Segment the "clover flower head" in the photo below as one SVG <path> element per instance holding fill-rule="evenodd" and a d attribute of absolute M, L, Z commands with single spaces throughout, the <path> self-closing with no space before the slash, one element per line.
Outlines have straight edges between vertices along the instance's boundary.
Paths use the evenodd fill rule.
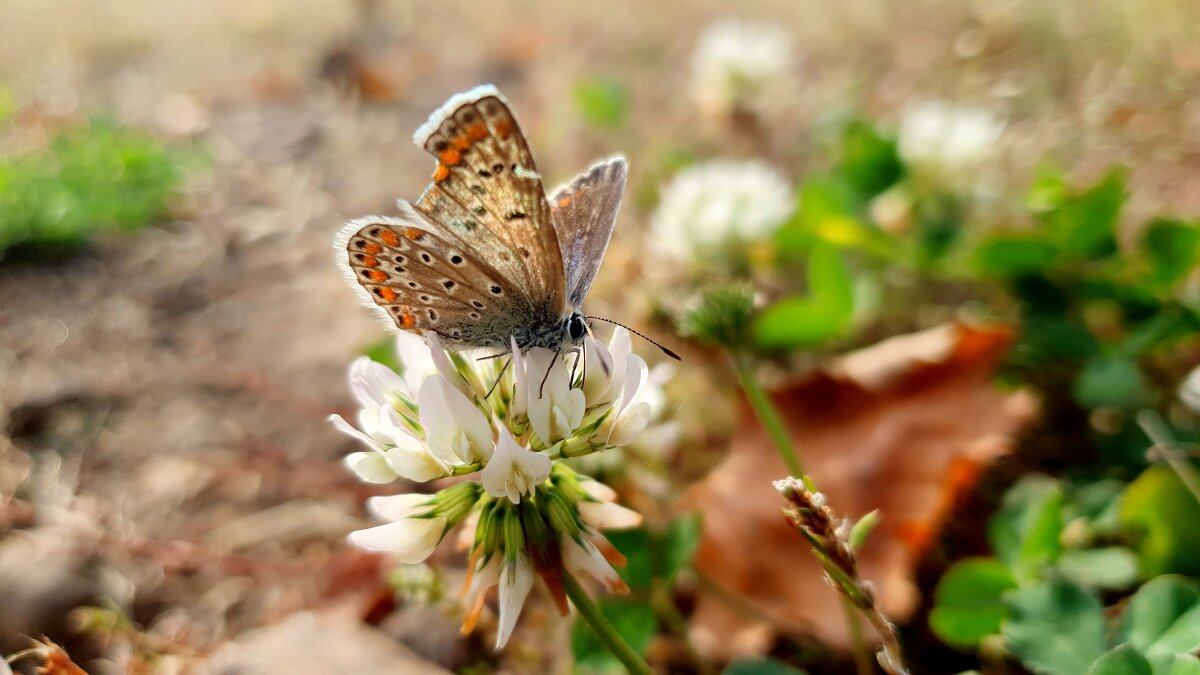
<path fill-rule="evenodd" d="M 368 359 L 357 359 L 350 367 L 351 389 L 359 406 L 356 427 L 337 414 L 330 419 L 336 427 L 368 448 L 348 455 L 344 463 L 365 482 L 384 483 L 403 478 L 420 483 L 451 476 L 479 475 L 429 494 L 410 493 L 370 498 L 367 511 L 385 523 L 350 533 L 348 541 L 364 549 L 387 553 L 403 564 L 418 564 L 428 559 L 451 530 L 462 528 L 457 538 L 470 552 L 466 598 L 469 610 L 464 630 L 472 629 L 485 606 L 484 599 L 493 588 L 500 593 L 497 649 L 508 642 L 526 598 L 539 578 L 565 614 L 568 608 L 562 580 L 564 573 L 591 579 L 610 591 L 627 591 L 612 566 L 624 560 L 599 530 L 637 526 L 641 516 L 615 503 L 614 491 L 559 462 L 634 442 L 662 402 L 661 392 L 646 384 L 652 377 L 645 361 L 631 351 L 628 331 L 619 328 L 607 345 L 588 335 L 578 354 L 561 354 L 538 348 L 522 352 L 515 344 L 509 365 L 498 359 L 473 361 L 460 354 L 447 354 L 433 338 L 419 350 L 411 337 L 400 338 L 396 350 L 404 365 L 400 373 Z"/>
<path fill-rule="evenodd" d="M 899 152 L 905 160 L 919 169 L 941 172 L 952 179 L 957 172 L 970 171 L 998 153 L 999 141 L 1006 124 L 988 109 L 938 101 L 927 101 L 907 108 L 902 114 L 899 130 Z"/>
<path fill-rule="evenodd" d="M 692 58 L 692 72 L 691 89 L 693 97 L 703 110 L 720 114 L 743 112 L 760 114 L 768 111 L 785 88 L 794 61 L 792 41 L 787 33 L 776 25 L 744 21 L 736 18 L 723 18 L 711 23 L 700 36 Z"/>
<path fill-rule="evenodd" d="M 673 258 L 693 261 L 702 259 L 722 247 L 737 243 L 753 242 L 764 238 L 785 222 L 795 208 L 795 198 L 789 181 L 766 163 L 755 161 L 715 161 L 687 168 L 680 173 L 663 189 L 660 202 L 651 222 L 652 239 L 660 254 Z"/>

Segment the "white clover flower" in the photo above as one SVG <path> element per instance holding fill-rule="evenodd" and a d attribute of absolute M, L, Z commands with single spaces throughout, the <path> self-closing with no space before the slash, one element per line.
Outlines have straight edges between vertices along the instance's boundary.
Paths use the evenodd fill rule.
<path fill-rule="evenodd" d="M 545 482 L 550 473 L 552 462 L 548 456 L 518 445 L 510 432 L 502 427 L 499 432 L 500 437 L 493 455 L 481 472 L 481 481 L 485 490 L 492 496 L 498 498 L 507 498 L 514 504 L 519 504 L 523 496 L 531 494 L 535 488 Z"/>
<path fill-rule="evenodd" d="M 941 172 L 953 179 L 956 173 L 973 169 L 998 153 L 1000 138 L 1006 125 L 988 109 L 936 101 L 931 101 L 914 105 L 903 112 L 899 130 L 899 151 L 904 160 L 919 169 Z"/>
<path fill-rule="evenodd" d="M 469 398 L 460 391 L 444 376 L 428 377 L 422 385 L 418 396 L 419 418 L 424 429 L 430 451 L 442 460 L 454 465 L 466 464 L 487 459 L 492 455 L 494 448 L 492 429 L 488 420 Z"/>
<path fill-rule="evenodd" d="M 691 93 L 698 104 L 707 111 L 726 114 L 736 112 L 764 113 L 786 91 L 793 64 L 793 47 L 789 35 L 777 25 L 742 21 L 734 18 L 724 18 L 711 23 L 700 37 L 692 59 Z"/>
<path fill-rule="evenodd" d="M 396 341 L 404 366 L 402 374 L 362 358 L 351 365 L 351 388 L 360 407 L 357 428 L 339 416 L 330 418 L 338 429 L 362 442 L 369 450 L 350 454 L 344 461 L 362 480 L 379 483 L 402 477 L 416 481 L 478 473 L 478 479 L 460 482 L 432 494 L 406 494 L 370 499 L 367 510 L 387 523 L 353 532 L 347 538 L 357 546 L 390 554 L 405 564 L 422 563 L 454 528 L 463 526 L 456 540 L 470 551 L 469 610 L 463 630 L 473 628 L 490 589 L 499 588 L 500 611 L 497 649 L 507 644 L 535 578 L 542 578 L 564 613 L 568 611 L 562 574 L 591 578 L 613 592 L 627 590 L 610 564 L 623 558 L 599 532 L 600 528 L 636 526 L 641 516 L 613 502 L 615 494 L 601 484 L 581 476 L 557 459 L 584 456 L 633 441 L 662 397 L 645 384 L 651 379 L 645 361 L 631 352 L 628 332 L 620 328 L 607 346 L 589 336 L 579 356 L 583 366 L 577 373 L 571 356 L 536 348 L 523 354 L 515 347 L 508 369 L 497 359 L 478 361 L 447 353 L 431 338 L 422 352 L 408 338 Z"/>
<path fill-rule="evenodd" d="M 586 407 L 586 398 L 582 389 L 573 386 L 568 368 L 559 355 L 546 348 L 530 349 L 526 357 L 527 371 L 524 379 L 527 386 L 528 416 L 535 433 L 547 446 L 569 436 L 582 422 Z"/>
<path fill-rule="evenodd" d="M 1180 401 L 1193 412 L 1200 413 L 1200 366 L 1190 372 L 1185 378 L 1179 387 L 1178 394 Z"/>
<path fill-rule="evenodd" d="M 368 509 L 376 518 L 392 521 L 387 524 L 353 532 L 348 537 L 351 542 L 368 550 L 391 553 L 403 563 L 412 564 L 421 562 L 428 558 L 440 541 L 447 524 L 445 517 L 425 517 L 432 506 L 430 496 L 422 494 L 403 494 L 384 497 L 373 497 L 368 500 Z"/>
<path fill-rule="evenodd" d="M 507 560 L 502 564 L 499 577 L 499 617 L 496 642 L 496 649 L 502 648 L 507 642 L 512 633 L 534 580 L 534 569 L 525 553 L 517 554 L 512 560 Z"/>
<path fill-rule="evenodd" d="M 702 260 L 726 245 L 762 240 L 783 224 L 795 209 L 796 200 L 788 180 L 778 172 L 762 162 L 714 161 L 688 168 L 679 174 L 665 187 L 651 224 L 651 240 L 658 253 L 666 257 L 687 261 Z"/>

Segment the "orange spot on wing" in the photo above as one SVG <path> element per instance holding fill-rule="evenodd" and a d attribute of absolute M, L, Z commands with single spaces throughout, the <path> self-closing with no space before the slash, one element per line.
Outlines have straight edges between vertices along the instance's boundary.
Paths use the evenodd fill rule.
<path fill-rule="evenodd" d="M 389 277 L 387 273 L 379 270 L 375 270 L 370 273 L 370 278 L 373 282 L 380 283 L 387 281 Z"/>
<path fill-rule="evenodd" d="M 572 199 L 569 195 L 567 196 L 563 196 L 558 202 L 558 207 L 563 208 L 567 207 L 571 203 Z"/>
<path fill-rule="evenodd" d="M 398 294 L 395 290 L 390 288 L 385 287 L 380 289 L 380 297 L 386 302 L 393 302 L 398 298 Z"/>
<path fill-rule="evenodd" d="M 446 180 L 450 174 L 448 167 L 443 164 L 439 163 L 435 170 L 432 177 L 435 182 L 441 182 Z"/>
<path fill-rule="evenodd" d="M 452 141 L 452 146 L 460 152 L 465 152 L 471 147 L 472 143 L 470 139 L 465 134 L 456 137 Z"/>
<path fill-rule="evenodd" d="M 409 227 L 404 230 L 404 234 L 408 239 L 413 240 L 418 240 L 422 238 L 425 234 L 423 230 L 413 227 Z"/>
<path fill-rule="evenodd" d="M 484 139 L 488 134 L 486 126 L 482 123 L 477 122 L 466 129 L 466 135 L 472 143 Z"/>
<path fill-rule="evenodd" d="M 507 120 L 501 120 L 495 123 L 495 132 L 503 139 L 507 139 L 511 133 L 512 129 L 512 124 Z"/>
<path fill-rule="evenodd" d="M 369 255 L 364 255 L 361 261 L 365 266 L 373 268 L 378 266 L 380 264 L 378 259 L 373 256 Z"/>
<path fill-rule="evenodd" d="M 448 148 L 440 153 L 439 158 L 442 164 L 449 166 L 454 166 L 461 162 L 461 156 L 458 150 L 452 148 Z"/>
<path fill-rule="evenodd" d="M 414 328 L 416 323 L 415 316 L 412 314 L 404 314 L 401 318 L 401 327 L 405 329 L 410 329 Z"/>
<path fill-rule="evenodd" d="M 396 247 L 399 243 L 399 238 L 395 231 L 389 229 L 385 229 L 380 232 L 380 237 L 384 244 L 390 247 Z"/>
<path fill-rule="evenodd" d="M 368 242 L 364 248 L 364 251 L 369 254 L 377 254 L 382 252 L 383 248 L 379 244 L 372 242 Z"/>

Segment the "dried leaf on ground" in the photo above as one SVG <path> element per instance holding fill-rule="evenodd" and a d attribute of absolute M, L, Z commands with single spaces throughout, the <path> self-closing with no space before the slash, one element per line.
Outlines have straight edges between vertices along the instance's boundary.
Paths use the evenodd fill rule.
<path fill-rule="evenodd" d="M 1009 329 L 949 325 L 892 339 L 844 357 L 825 370 L 779 390 L 772 396 L 809 471 L 837 513 L 856 519 L 877 508 L 883 517 L 860 553 L 860 573 L 876 586 L 881 608 L 894 620 L 903 621 L 915 608 L 919 599 L 913 578 L 915 564 L 965 490 L 973 485 L 982 469 L 1008 450 L 1014 434 L 1033 418 L 1037 407 L 1028 392 L 1001 392 L 992 382 L 995 366 L 1012 339 Z M 694 565 L 715 587 L 701 595 L 691 622 L 697 646 L 716 656 L 731 657 L 768 648 L 773 629 L 814 636 L 834 646 L 848 644 L 841 608 L 805 541 L 782 519 L 780 499 L 770 482 L 788 474 L 767 436 L 748 408 L 727 458 L 687 494 L 686 505 L 703 511 L 704 532 Z"/>

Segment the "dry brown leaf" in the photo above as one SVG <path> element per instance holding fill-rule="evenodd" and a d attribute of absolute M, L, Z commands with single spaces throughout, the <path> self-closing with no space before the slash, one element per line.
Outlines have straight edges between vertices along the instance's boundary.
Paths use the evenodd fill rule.
<path fill-rule="evenodd" d="M 875 585 L 882 610 L 895 620 L 907 619 L 919 600 L 913 577 L 914 565 L 961 495 L 996 457 L 1007 452 L 1014 434 L 1035 415 L 1036 406 L 1030 393 L 1003 393 L 991 383 L 996 364 L 1011 341 L 1011 331 L 1001 327 L 981 328 L 950 325 L 892 339 L 844 357 L 829 368 L 773 395 L 806 468 L 837 513 L 855 519 L 877 508 L 883 517 L 860 554 L 860 574 Z M 692 632 L 698 646 L 717 658 L 761 652 L 771 644 L 771 626 L 784 632 L 814 636 L 831 645 L 846 646 L 848 637 L 840 605 L 804 539 L 783 520 L 781 499 L 770 483 L 788 474 L 769 439 L 748 408 L 727 458 L 687 494 L 686 505 L 702 510 L 704 531 L 694 565 L 715 586 L 701 594 L 692 618 Z"/>

